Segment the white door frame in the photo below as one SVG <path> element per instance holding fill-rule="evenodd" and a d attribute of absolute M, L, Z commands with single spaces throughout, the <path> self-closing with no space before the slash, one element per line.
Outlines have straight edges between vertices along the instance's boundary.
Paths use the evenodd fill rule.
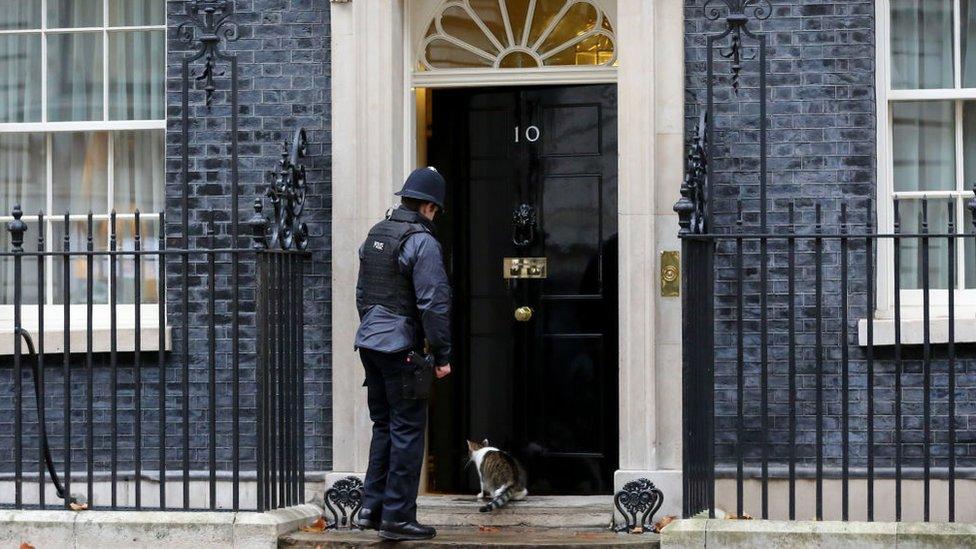
<path fill-rule="evenodd" d="M 618 167 L 619 289 L 619 469 L 615 477 L 615 488 L 638 476 L 649 476 L 666 494 L 664 513 L 679 514 L 681 506 L 681 360 L 680 299 L 659 297 L 659 251 L 679 249 L 676 217 L 670 208 L 677 199 L 683 171 L 683 4 L 669 0 L 616 0 L 616 26 L 619 67 L 615 69 L 618 88 Z M 363 473 L 371 431 L 359 361 L 352 348 L 358 317 L 355 309 L 356 251 L 365 233 L 394 202 L 392 194 L 415 164 L 415 125 L 410 14 L 417 14 L 415 2 L 428 3 L 434 0 L 356 0 L 332 4 L 332 343 L 333 469 L 328 478 Z M 525 79 L 512 80 L 513 73 L 495 77 L 493 82 L 472 73 L 453 85 L 484 85 L 494 83 L 591 83 L 596 78 L 609 78 L 607 69 L 600 77 L 572 68 L 552 80 L 540 71 L 527 72 Z M 419 77 L 416 83 L 437 84 Z"/>

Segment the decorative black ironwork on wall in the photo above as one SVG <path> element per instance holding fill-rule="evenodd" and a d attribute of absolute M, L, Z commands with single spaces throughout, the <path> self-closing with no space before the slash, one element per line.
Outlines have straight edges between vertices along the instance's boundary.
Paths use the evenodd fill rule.
<path fill-rule="evenodd" d="M 743 87 L 743 73 L 747 64 L 756 66 L 757 82 L 758 119 L 755 128 L 759 141 L 758 192 L 758 233 L 763 234 L 768 230 L 767 169 L 767 37 L 753 28 L 771 16 L 772 8 L 769 0 L 707 0 L 703 7 L 705 20 L 714 21 L 724 20 L 724 29 L 706 36 L 706 94 L 704 108 L 690 141 L 681 198 L 673 207 L 679 215 L 680 234 L 682 238 L 682 307 L 683 353 L 684 509 L 685 516 L 691 516 L 706 508 L 714 517 L 714 379 L 715 375 L 714 332 L 714 273 L 716 240 L 708 238 L 713 232 L 713 191 L 709 175 L 717 161 L 716 146 L 719 136 L 715 130 L 715 87 L 724 83 L 737 96 Z M 767 345 L 762 345 L 760 351 L 761 432 L 768 437 L 768 383 L 769 359 Z M 768 443 L 761 444 L 763 518 L 768 515 Z M 759 243 L 759 286 L 768 288 L 768 241 L 762 238 Z M 767 292 L 761 291 L 758 300 L 760 341 L 768 341 Z M 716 62 L 728 64 L 728 78 L 720 78 L 715 75 Z"/>
<path fill-rule="evenodd" d="M 615 529 L 620 532 L 627 532 L 644 533 L 653 531 L 653 517 L 663 504 L 664 494 L 647 478 L 640 479 L 626 483 L 621 491 L 617 492 L 614 497 L 614 504 L 616 508 L 624 518 L 624 524 L 618 525 Z"/>
<path fill-rule="evenodd" d="M 239 142 L 238 60 L 236 55 L 227 53 L 221 45 L 239 38 L 235 15 L 235 0 L 189 0 L 185 6 L 185 19 L 177 28 L 179 39 L 192 50 L 181 60 L 181 181 L 182 185 L 181 212 L 182 247 L 190 250 L 190 134 L 191 106 L 190 101 L 191 79 L 202 84 L 205 95 L 205 107 L 209 111 L 216 97 L 217 78 L 227 75 L 230 89 L 226 99 L 230 106 L 230 154 L 231 248 L 239 248 Z M 240 368 L 240 261 L 232 261 L 230 311 L 232 344 L 232 369 L 233 405 L 236 410 L 239 406 Z M 190 348 L 190 322 L 185 320 L 180 330 L 183 370 L 184 377 L 189 378 Z M 239 483 L 240 454 L 239 425 L 235 414 L 234 436 L 232 444 L 234 485 Z M 190 290 L 188 277 L 183 276 L 180 301 L 184 314 L 188 311 Z M 183 254 L 181 267 L 183 273 L 189 272 L 189 256 Z M 191 72 L 191 66 L 203 59 L 203 69 Z M 239 493 L 234 491 L 234 509 L 239 507 Z M 221 62 L 229 65 L 229 75 L 218 67 Z M 189 401 L 189 388 L 184 387 L 184 403 Z M 184 488 L 184 504 L 188 506 L 189 492 Z M 189 460 L 184 458 L 184 474 L 188 474 Z"/>
<path fill-rule="evenodd" d="M 357 521 L 359 511 L 362 507 L 364 492 L 364 484 L 359 478 L 351 476 L 337 482 L 326 491 L 324 501 L 326 507 L 332 518 L 327 524 L 326 528 L 343 528 L 358 527 Z"/>
<path fill-rule="evenodd" d="M 285 250 L 306 250 L 308 243 L 308 229 L 302 218 L 307 192 L 306 168 L 300 161 L 307 155 L 308 144 L 305 128 L 299 128 L 295 133 L 291 142 L 284 142 L 278 171 L 271 174 L 271 181 L 266 194 L 270 199 L 273 210 L 270 235 L 266 235 L 265 246 Z"/>
<path fill-rule="evenodd" d="M 190 99 L 191 80 L 202 82 L 205 95 L 205 106 L 209 109 L 213 103 L 217 86 L 215 78 L 227 75 L 227 71 L 219 69 L 219 63 L 224 62 L 230 65 L 228 102 L 230 106 L 230 188 L 232 206 L 231 231 L 236 247 L 239 230 L 239 215 L 238 196 L 239 192 L 238 129 L 239 110 L 238 99 L 238 60 L 236 55 L 227 53 L 220 44 L 236 40 L 238 36 L 238 29 L 235 20 L 235 5 L 233 0 L 190 0 L 185 7 L 185 19 L 178 27 L 178 36 L 192 50 L 181 62 L 181 150 L 183 194 L 182 210 L 184 239 L 188 238 L 189 226 L 189 151 L 191 110 Z M 192 72 L 190 66 L 203 59 L 203 68 Z"/>
<path fill-rule="evenodd" d="M 709 191 L 708 178 L 708 166 L 707 149 L 708 145 L 707 126 L 707 113 L 702 113 L 690 140 L 686 162 L 684 179 L 680 189 L 681 197 L 674 207 L 674 211 L 679 215 L 680 234 L 702 234 L 707 232 L 709 228 L 708 219 L 706 211 Z"/>
<path fill-rule="evenodd" d="M 218 60 L 229 61 L 233 58 L 220 51 L 219 46 L 222 40 L 232 41 L 238 38 L 238 27 L 234 20 L 235 6 L 233 0 L 195 0 L 186 3 L 186 20 L 178 26 L 178 34 L 183 42 L 189 46 L 199 49 L 189 60 L 189 64 L 204 58 L 203 70 L 193 76 L 196 81 L 202 82 L 206 97 L 206 106 L 211 106 L 216 88 L 215 76 L 224 76 L 225 72 L 217 68 Z"/>
<path fill-rule="evenodd" d="M 308 241 L 308 229 L 302 218 L 308 188 L 305 166 L 300 162 L 306 155 L 308 146 L 305 129 L 301 128 L 296 131 L 291 142 L 284 142 L 282 156 L 277 170 L 271 173 L 269 187 L 265 194 L 270 200 L 273 209 L 270 221 L 265 215 L 263 201 L 259 198 L 254 201 L 254 213 L 248 223 L 251 227 L 253 245 L 254 249 L 274 249 L 303 251 L 307 249 Z"/>
<path fill-rule="evenodd" d="M 734 92 L 738 93 L 740 86 L 740 78 L 744 60 L 754 60 L 757 52 L 753 49 L 745 47 L 743 43 L 743 36 L 759 41 L 761 38 L 752 33 L 748 27 L 749 19 L 762 20 L 769 18 L 772 10 L 768 0 L 708 0 L 704 6 L 705 16 L 709 20 L 718 20 L 724 11 L 728 26 L 724 33 L 716 38 L 721 39 L 728 36 L 730 41 L 728 46 L 720 48 L 719 55 L 731 62 L 730 71 L 730 84 Z"/>
<path fill-rule="evenodd" d="M 767 225 L 767 113 L 767 38 L 763 33 L 754 32 L 750 24 L 769 19 L 772 9 L 768 0 L 708 0 L 703 7 L 706 20 L 717 21 L 724 17 L 725 26 L 723 31 L 706 36 L 706 133 L 708 137 L 707 156 L 712 162 L 716 159 L 715 144 L 718 136 L 715 131 L 714 90 L 716 83 L 723 81 L 715 75 L 716 54 L 728 62 L 729 70 L 728 84 L 737 95 L 741 87 L 741 78 L 745 61 L 755 61 L 758 80 L 758 97 L 759 111 L 758 115 L 759 153 L 759 213 L 760 230 L 765 232 Z M 706 217 L 711 210 L 711 204 L 706 204 Z"/>

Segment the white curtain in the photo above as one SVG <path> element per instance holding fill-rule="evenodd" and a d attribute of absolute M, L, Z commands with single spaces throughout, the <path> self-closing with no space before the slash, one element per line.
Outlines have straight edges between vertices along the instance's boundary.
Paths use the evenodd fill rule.
<path fill-rule="evenodd" d="M 972 3 L 968 0 L 960 0 L 962 33 L 960 38 L 961 42 L 961 53 L 962 75 L 963 87 L 976 87 L 976 40 L 970 40 L 970 36 L 976 38 L 976 3 Z"/>
<path fill-rule="evenodd" d="M 915 102 L 898 102 L 892 104 L 893 124 L 893 137 L 892 144 L 894 163 L 894 191 L 951 190 L 956 189 L 955 174 L 954 107 L 951 101 L 919 101 Z"/>
<path fill-rule="evenodd" d="M 53 192 L 52 209 L 54 214 L 62 214 L 66 211 L 75 214 L 84 214 L 90 211 L 97 214 L 108 214 L 108 132 L 60 132 L 52 134 L 52 186 Z"/>
<path fill-rule="evenodd" d="M 45 206 L 45 138 L 43 134 L 21 133 L 0 133 L 0 215 L 9 215 L 15 204 L 20 204 L 26 213 L 24 220 L 28 220 L 29 230 L 25 237 L 24 250 L 36 250 L 37 224 L 28 219 Z M 0 266 L 0 304 L 13 304 L 14 288 L 14 267 L 12 261 L 1 261 Z M 37 297 L 36 283 L 37 273 L 35 260 L 24 260 L 23 265 L 23 273 L 22 280 L 27 286 L 22 287 L 24 304 L 36 303 Z M 11 251 L 10 235 L 0 223 L 0 251 Z"/>
<path fill-rule="evenodd" d="M 41 120 L 41 40 L 41 34 L 9 34 L 0 36 L 0 123 L 36 122 Z"/>
<path fill-rule="evenodd" d="M 953 88 L 953 21 L 952 0 L 891 0 L 891 24 L 890 35 L 891 57 L 891 86 L 896 89 Z"/>
<path fill-rule="evenodd" d="M 109 0 L 109 26 L 156 25 L 161 25 L 165 23 L 165 0 Z"/>
<path fill-rule="evenodd" d="M 0 0 L 0 29 L 4 30 L 23 29 L 37 29 L 41 27 L 41 1 L 9 0 Z"/>
<path fill-rule="evenodd" d="M 158 213 L 163 211 L 165 143 L 164 130 L 142 130 L 134 131 L 118 132 L 114 134 L 114 206 L 117 211 L 123 213 L 131 213 L 138 209 L 143 213 Z"/>
<path fill-rule="evenodd" d="M 144 120 L 165 118 L 165 31 L 127 31 L 125 32 L 110 32 L 109 37 L 109 70 L 110 118 L 114 120 Z"/>
<path fill-rule="evenodd" d="M 99 27 L 104 24 L 102 0 L 48 0 L 47 20 L 49 28 Z M 27 1 L 40 3 L 39 0 L 28 0 Z"/>
<path fill-rule="evenodd" d="M 924 252 L 921 239 L 907 239 L 901 239 L 901 250 L 900 265 L 902 289 L 920 289 L 924 287 L 922 277 Z M 946 238 L 929 238 L 929 289 L 946 289 L 948 285 L 948 243 Z M 899 204 L 900 232 L 906 234 L 919 234 L 923 232 L 922 228 L 923 214 L 921 200 L 900 200 Z M 928 233 L 944 234 L 948 232 L 948 205 L 955 202 L 950 199 L 943 200 L 928 199 Z"/>
<path fill-rule="evenodd" d="M 925 101 L 921 102 L 901 102 L 893 104 L 893 175 L 895 191 L 955 190 L 956 186 L 955 169 L 955 124 L 953 101 Z M 918 239 L 904 239 L 902 243 L 902 255 L 900 259 L 901 283 L 904 289 L 921 288 L 922 249 Z M 931 288 L 947 288 L 948 259 L 946 239 L 931 239 L 930 244 L 929 271 Z M 900 200 L 899 207 L 902 233 L 921 233 L 922 211 L 921 202 L 917 200 Z M 947 207 L 945 201 L 929 200 L 929 232 L 947 232 Z"/>
<path fill-rule="evenodd" d="M 72 121 L 101 120 L 103 116 L 103 106 L 102 69 L 103 63 L 102 36 L 101 32 L 81 33 L 53 34 L 47 36 L 48 58 L 48 121 Z"/>
<path fill-rule="evenodd" d="M 9 216 L 14 204 L 21 204 L 25 211 L 33 214 L 45 207 L 45 188 L 46 174 L 45 165 L 46 151 L 44 135 L 35 133 L 0 133 L 0 215 Z"/>

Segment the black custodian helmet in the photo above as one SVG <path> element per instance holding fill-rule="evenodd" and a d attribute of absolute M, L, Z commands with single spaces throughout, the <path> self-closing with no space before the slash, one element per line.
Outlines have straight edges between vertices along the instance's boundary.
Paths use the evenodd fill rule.
<path fill-rule="evenodd" d="M 446 180 L 432 167 L 417 168 L 409 175 L 400 191 L 394 194 L 397 196 L 415 199 L 434 203 L 443 211 L 446 191 Z"/>

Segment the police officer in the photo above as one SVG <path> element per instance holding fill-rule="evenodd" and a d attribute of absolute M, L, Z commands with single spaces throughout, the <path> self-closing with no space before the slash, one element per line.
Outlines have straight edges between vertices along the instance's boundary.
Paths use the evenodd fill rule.
<path fill-rule="evenodd" d="M 435 374 L 440 379 L 451 372 L 450 288 L 439 243 L 434 236 L 433 218 L 443 209 L 446 182 L 434 168 L 421 168 L 412 172 L 398 194 L 402 204 L 371 229 L 359 252 L 360 269 L 357 287 L 357 306 L 361 321 L 355 341 L 365 369 L 368 405 L 373 427 L 363 505 L 359 518 L 360 527 L 379 530 L 382 538 L 390 540 L 416 540 L 433 538 L 435 529 L 416 522 L 416 500 L 423 457 L 427 401 L 404 398 L 401 377 L 409 352 L 423 350 L 425 337 L 435 361 Z"/>

